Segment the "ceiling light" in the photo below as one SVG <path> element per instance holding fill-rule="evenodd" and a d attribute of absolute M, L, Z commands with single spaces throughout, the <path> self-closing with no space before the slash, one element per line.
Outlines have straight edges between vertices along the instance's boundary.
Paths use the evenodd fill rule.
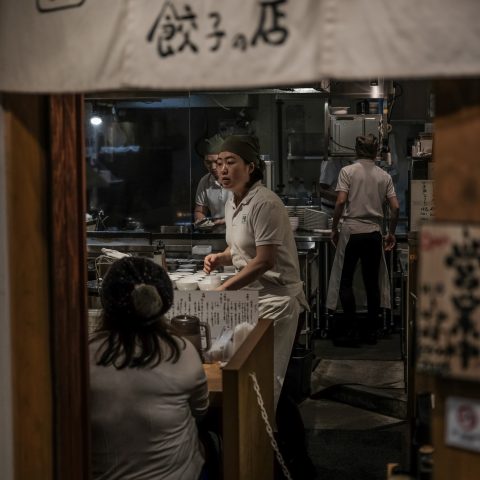
<path fill-rule="evenodd" d="M 90 119 L 90 123 L 94 126 L 98 126 L 102 124 L 102 119 L 97 115 L 93 115 Z"/>

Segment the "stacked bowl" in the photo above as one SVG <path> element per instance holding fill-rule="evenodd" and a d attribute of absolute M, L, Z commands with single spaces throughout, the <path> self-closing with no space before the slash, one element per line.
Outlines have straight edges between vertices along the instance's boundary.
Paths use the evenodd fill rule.
<path fill-rule="evenodd" d="M 289 216 L 289 219 L 292 231 L 296 231 L 298 229 L 299 223 L 299 217 L 293 216 Z"/>

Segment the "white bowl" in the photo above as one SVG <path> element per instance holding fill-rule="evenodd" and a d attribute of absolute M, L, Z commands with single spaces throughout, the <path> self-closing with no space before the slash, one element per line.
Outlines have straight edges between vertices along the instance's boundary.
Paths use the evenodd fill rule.
<path fill-rule="evenodd" d="M 215 289 L 221 284 L 219 283 L 217 284 L 213 282 L 207 280 L 203 280 L 197 283 L 200 290 L 205 291 L 210 291 Z"/>
<path fill-rule="evenodd" d="M 210 274 L 212 275 L 208 275 L 198 283 L 200 289 L 203 290 L 213 290 L 219 286 L 221 285 L 222 281 L 220 275 L 214 274 Z"/>
<path fill-rule="evenodd" d="M 198 282 L 193 279 L 186 277 L 185 278 L 179 279 L 176 282 L 176 286 L 178 290 L 185 291 L 189 291 L 196 290 L 198 287 Z"/>

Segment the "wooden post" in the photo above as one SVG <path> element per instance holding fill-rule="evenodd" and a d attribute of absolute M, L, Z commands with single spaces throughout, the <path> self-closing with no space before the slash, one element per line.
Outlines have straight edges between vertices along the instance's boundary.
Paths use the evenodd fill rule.
<path fill-rule="evenodd" d="M 49 282 L 50 278 L 48 232 L 47 181 L 48 158 L 47 151 L 48 114 L 46 98 L 32 95 L 4 95 L 3 102 L 5 113 L 5 139 L 9 270 L 12 367 L 13 449 L 14 460 L 13 464 L 15 480 L 52 479 L 54 470 L 53 449 L 53 409 L 49 317 L 50 313 L 49 296 Z"/>
<path fill-rule="evenodd" d="M 436 105 L 434 144 L 434 178 L 435 182 L 434 193 L 436 208 L 435 216 L 436 221 L 471 222 L 480 222 L 480 216 L 480 80 L 475 80 L 437 81 L 435 85 Z M 480 454 L 457 448 L 448 447 L 445 443 L 445 402 L 448 396 L 458 396 L 480 400 L 480 383 L 446 379 L 424 375 L 417 375 L 417 384 L 424 390 L 431 390 L 435 395 L 435 407 L 433 411 L 434 475 L 435 480 L 468 479 L 480 478 Z"/>

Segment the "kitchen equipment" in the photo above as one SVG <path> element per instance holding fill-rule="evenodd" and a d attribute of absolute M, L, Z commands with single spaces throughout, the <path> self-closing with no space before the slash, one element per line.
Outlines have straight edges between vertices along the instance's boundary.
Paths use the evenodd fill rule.
<path fill-rule="evenodd" d="M 264 182 L 266 187 L 273 191 L 274 191 L 274 187 L 276 183 L 275 180 L 275 162 L 270 159 L 270 155 L 266 154 L 260 156 L 260 160 L 262 161 L 264 168 Z"/>
<path fill-rule="evenodd" d="M 207 232 L 211 231 L 215 228 L 215 224 L 213 220 L 209 218 L 203 218 L 195 223 L 194 226 L 195 229 L 200 231 Z"/>
<path fill-rule="evenodd" d="M 164 226 L 160 226 L 160 233 L 165 234 L 188 234 L 192 232 L 191 226 L 189 225 L 162 225 Z"/>
<path fill-rule="evenodd" d="M 339 106 L 333 107 L 335 106 L 330 106 L 329 109 L 330 114 L 335 115 L 348 114 L 348 110 L 351 108 L 348 106 Z"/>
<path fill-rule="evenodd" d="M 382 120 L 382 114 L 372 114 L 342 115 L 336 114 L 330 116 L 328 137 L 329 135 L 329 151 L 331 156 L 351 156 L 355 155 L 355 149 L 356 137 L 370 133 L 378 137 L 380 133 L 379 130 Z"/>
<path fill-rule="evenodd" d="M 207 323 L 199 321 L 199 318 L 191 315 L 177 315 L 171 319 L 171 325 L 175 333 L 189 340 L 195 347 L 203 360 L 204 356 L 204 352 L 209 350 L 211 346 L 211 336 L 210 327 Z M 202 348 L 202 335 L 201 330 L 204 328 L 205 348 Z"/>

